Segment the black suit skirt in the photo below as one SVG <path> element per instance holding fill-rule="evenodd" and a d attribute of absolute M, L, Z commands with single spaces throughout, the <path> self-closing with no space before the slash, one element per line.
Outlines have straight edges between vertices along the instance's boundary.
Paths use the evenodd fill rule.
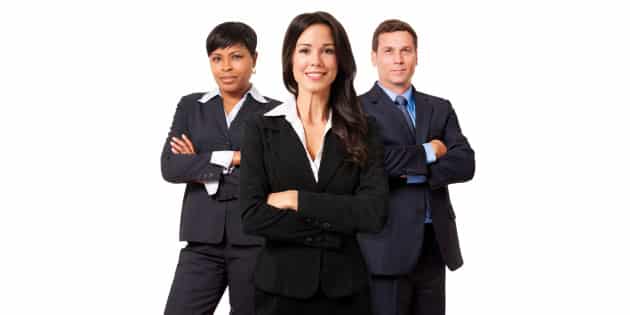
<path fill-rule="evenodd" d="M 369 287 L 366 287 L 350 296 L 334 298 L 329 298 L 319 289 L 315 295 L 306 299 L 300 299 L 282 296 L 266 292 L 256 289 L 255 298 L 255 314 L 258 315 L 325 315 L 372 315 L 372 311 Z"/>

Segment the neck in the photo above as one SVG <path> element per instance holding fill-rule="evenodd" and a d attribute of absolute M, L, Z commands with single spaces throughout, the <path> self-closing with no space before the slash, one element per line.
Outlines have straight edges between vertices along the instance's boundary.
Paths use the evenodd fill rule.
<path fill-rule="evenodd" d="M 221 91 L 221 96 L 223 100 L 223 104 L 225 112 L 229 113 L 232 109 L 243 97 L 247 91 L 251 88 L 251 84 L 249 84 L 243 89 L 236 91 Z"/>
<path fill-rule="evenodd" d="M 330 90 L 320 93 L 299 92 L 296 100 L 298 115 L 304 124 L 310 124 L 325 123 L 328 118 L 329 100 Z"/>
<path fill-rule="evenodd" d="M 398 95 L 401 95 L 408 90 L 411 86 L 411 82 L 406 82 L 402 84 L 398 85 L 399 84 L 390 84 L 381 80 L 379 80 L 379 84 L 382 86 Z"/>

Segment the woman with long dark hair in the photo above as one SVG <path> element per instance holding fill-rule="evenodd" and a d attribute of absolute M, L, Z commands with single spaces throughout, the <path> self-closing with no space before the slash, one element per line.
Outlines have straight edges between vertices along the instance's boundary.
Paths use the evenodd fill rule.
<path fill-rule="evenodd" d="M 332 315 L 371 314 L 367 271 L 356 238 L 356 232 L 379 232 L 386 219 L 387 180 L 383 167 L 383 149 L 376 123 L 364 115 L 353 87 L 356 66 L 346 31 L 333 16 L 323 11 L 298 15 L 288 27 L 284 40 L 282 54 L 284 85 L 293 95 L 292 99 L 251 120 L 244 128 L 241 168 L 241 203 L 243 226 L 246 233 L 265 237 L 266 243 L 258 258 L 253 277 L 256 290 L 256 315 L 305 314 Z"/>

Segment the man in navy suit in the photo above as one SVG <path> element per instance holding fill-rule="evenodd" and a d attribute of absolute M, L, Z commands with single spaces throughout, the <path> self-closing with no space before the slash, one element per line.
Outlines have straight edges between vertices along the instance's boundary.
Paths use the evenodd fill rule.
<path fill-rule="evenodd" d="M 454 271 L 463 264 L 460 250 L 453 209 L 449 198 L 448 185 L 469 180 L 473 177 L 475 168 L 474 153 L 462 131 L 451 103 L 447 100 L 416 91 L 411 82 L 417 62 L 417 35 L 410 25 L 398 20 L 387 20 L 380 24 L 374 32 L 372 46 L 372 62 L 377 67 L 379 78 L 371 90 L 360 97 L 367 114 L 374 117 L 381 126 L 385 148 L 384 165 L 389 177 L 390 192 L 389 215 L 388 221 L 383 231 L 377 235 L 359 234 L 359 241 L 371 275 L 371 286 L 375 315 L 445 314 L 445 265 Z"/>

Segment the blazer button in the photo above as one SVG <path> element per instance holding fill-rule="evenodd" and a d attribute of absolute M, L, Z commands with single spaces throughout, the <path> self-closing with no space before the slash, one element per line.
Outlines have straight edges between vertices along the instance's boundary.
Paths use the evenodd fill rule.
<path fill-rule="evenodd" d="M 329 229 L 331 228 L 331 224 L 327 222 L 324 222 L 322 225 L 323 228 L 325 229 Z"/>
<path fill-rule="evenodd" d="M 311 243 L 313 240 L 313 238 L 311 237 L 307 237 L 305 240 L 306 243 Z"/>

